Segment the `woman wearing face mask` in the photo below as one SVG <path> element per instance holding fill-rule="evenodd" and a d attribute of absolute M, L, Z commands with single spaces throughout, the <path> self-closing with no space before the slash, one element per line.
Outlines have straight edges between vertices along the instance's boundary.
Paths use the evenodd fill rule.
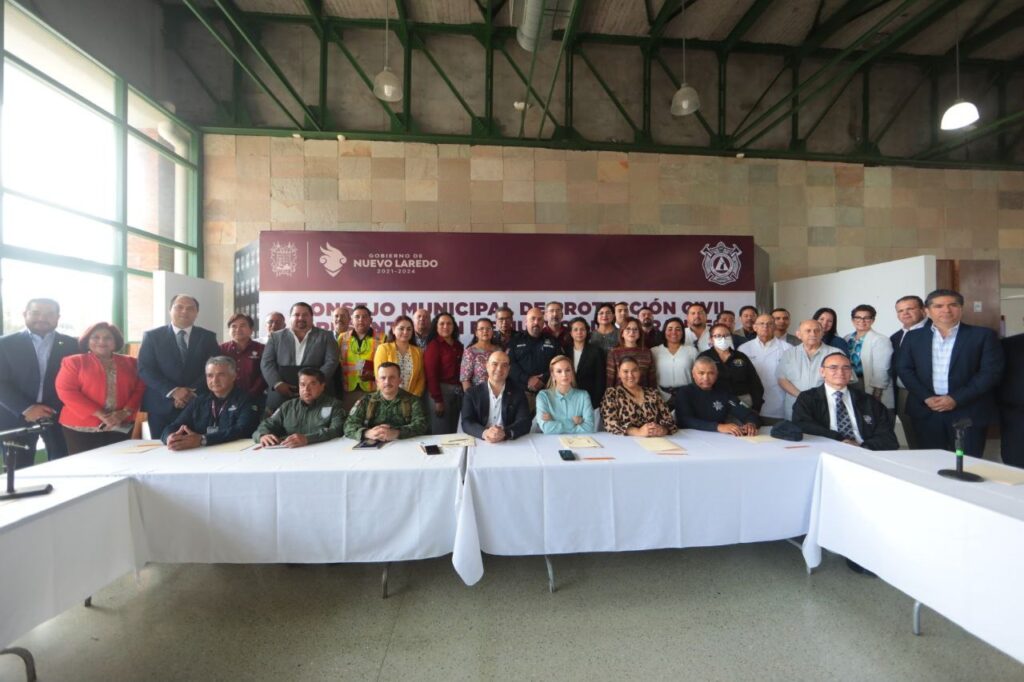
<path fill-rule="evenodd" d="M 653 357 L 650 351 L 643 347 L 643 336 L 640 323 L 636 318 L 628 317 L 620 330 L 620 344 L 608 352 L 606 363 L 606 384 L 608 388 L 618 385 L 619 381 L 618 367 L 624 357 L 631 357 L 637 363 L 640 369 L 640 385 L 644 388 L 657 388 L 657 375 Z"/>
<path fill-rule="evenodd" d="M 733 348 L 732 331 L 727 325 L 717 324 L 711 328 L 712 347 L 701 353 L 699 357 L 708 357 L 714 361 L 718 369 L 718 377 L 715 387 L 722 389 L 738 397 L 741 403 L 758 412 L 763 404 L 764 388 L 751 360 L 742 352 Z"/>
<path fill-rule="evenodd" d="M 549 364 L 550 377 L 547 388 L 538 393 L 536 406 L 537 414 L 535 421 L 544 434 L 573 434 L 594 432 L 594 410 L 588 393 L 575 387 L 575 378 L 572 360 L 562 354 L 552 359 Z"/>

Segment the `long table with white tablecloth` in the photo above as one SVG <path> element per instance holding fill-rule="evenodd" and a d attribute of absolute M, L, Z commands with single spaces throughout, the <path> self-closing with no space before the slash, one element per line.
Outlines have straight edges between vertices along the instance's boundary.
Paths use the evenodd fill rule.
<path fill-rule="evenodd" d="M 720 545 L 785 539 L 804 534 L 808 529 L 813 483 L 820 449 L 829 441 L 812 437 L 798 444 L 786 441 L 753 442 L 718 433 L 686 430 L 667 439 L 685 449 L 685 454 L 657 454 L 641 447 L 638 439 L 603 433 L 592 434 L 601 448 L 575 450 L 581 460 L 564 462 L 557 452 L 563 447 L 558 436 L 531 435 L 517 441 L 491 445 L 479 441 L 470 452 L 453 562 L 461 577 L 470 585 L 482 577 L 481 552 L 500 555 L 541 555 L 584 552 L 607 552 Z"/>
<path fill-rule="evenodd" d="M 871 453 L 842 448 L 821 454 L 815 485 L 810 529 L 802 547 L 809 569 L 820 564 L 822 547 L 843 555 L 872 571 L 888 583 L 1024 663 L 1024 581 L 1024 488 L 991 481 L 967 483 L 937 476 L 936 470 L 953 466 L 953 455 L 940 451 L 910 451 Z M 969 463 L 978 464 L 978 459 L 965 458 Z"/>

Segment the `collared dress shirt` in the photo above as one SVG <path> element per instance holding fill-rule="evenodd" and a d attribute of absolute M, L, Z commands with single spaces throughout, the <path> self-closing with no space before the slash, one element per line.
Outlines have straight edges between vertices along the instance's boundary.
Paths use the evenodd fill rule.
<path fill-rule="evenodd" d="M 948 337 L 944 338 L 933 324 L 932 328 L 932 369 L 933 387 L 937 396 L 947 395 L 949 391 L 948 378 L 952 352 L 960 326 L 959 323 L 950 330 Z"/>
<path fill-rule="evenodd" d="M 802 344 L 790 348 L 783 353 L 779 362 L 776 375 L 777 379 L 785 379 L 792 383 L 800 392 L 822 385 L 823 379 L 819 371 L 824 357 L 831 353 L 839 352 L 836 348 L 822 344 L 817 350 L 813 356 L 809 357 Z M 791 419 L 793 407 L 796 401 L 796 397 L 785 393 L 784 400 L 784 415 L 785 419 Z"/>
<path fill-rule="evenodd" d="M 739 347 L 742 351 L 751 361 L 761 380 L 764 390 L 764 402 L 759 413 L 763 417 L 780 419 L 784 417 L 784 405 L 786 393 L 779 384 L 777 378 L 777 370 L 782 354 L 792 347 L 782 339 L 773 337 L 765 344 L 756 336 Z"/>
<path fill-rule="evenodd" d="M 537 398 L 535 421 L 544 434 L 564 434 L 591 433 L 595 432 L 594 409 L 587 391 L 572 387 L 565 395 L 554 388 L 539 391 Z M 576 424 L 573 419 L 576 415 L 582 418 L 582 423 Z M 550 420 L 541 419 L 544 412 L 551 416 Z"/>
<path fill-rule="evenodd" d="M 44 389 L 44 385 L 47 367 L 56 336 L 56 334 L 53 330 L 44 336 L 40 336 L 26 329 L 26 331 L 33 345 L 39 368 L 39 384 L 37 390 L 36 402 L 41 403 L 43 399 Z"/>
<path fill-rule="evenodd" d="M 841 391 L 843 404 L 844 404 L 848 413 L 856 441 L 859 443 L 863 443 L 863 438 L 858 429 L 856 416 L 853 407 L 850 391 L 845 389 Z M 835 400 L 835 394 L 839 391 L 825 384 L 825 389 L 829 411 L 830 429 L 839 432 L 837 420 Z"/>

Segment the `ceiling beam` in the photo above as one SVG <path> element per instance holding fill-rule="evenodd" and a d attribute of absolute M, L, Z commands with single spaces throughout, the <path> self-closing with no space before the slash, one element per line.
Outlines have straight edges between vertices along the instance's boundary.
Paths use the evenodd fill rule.
<path fill-rule="evenodd" d="M 774 0 L 756 0 L 734 26 L 722 44 L 722 54 L 728 54 L 742 38 L 757 22 L 764 13 L 772 4 Z"/>

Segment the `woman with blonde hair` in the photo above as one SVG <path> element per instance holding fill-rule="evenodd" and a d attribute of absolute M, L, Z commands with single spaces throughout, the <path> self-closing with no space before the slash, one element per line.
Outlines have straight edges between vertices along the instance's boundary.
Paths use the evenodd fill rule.
<path fill-rule="evenodd" d="M 587 391 L 576 388 L 572 359 L 564 355 L 558 355 L 549 362 L 550 377 L 546 389 L 539 392 L 537 396 L 535 421 L 544 434 L 568 434 L 591 433 L 595 431 L 594 409 Z"/>

